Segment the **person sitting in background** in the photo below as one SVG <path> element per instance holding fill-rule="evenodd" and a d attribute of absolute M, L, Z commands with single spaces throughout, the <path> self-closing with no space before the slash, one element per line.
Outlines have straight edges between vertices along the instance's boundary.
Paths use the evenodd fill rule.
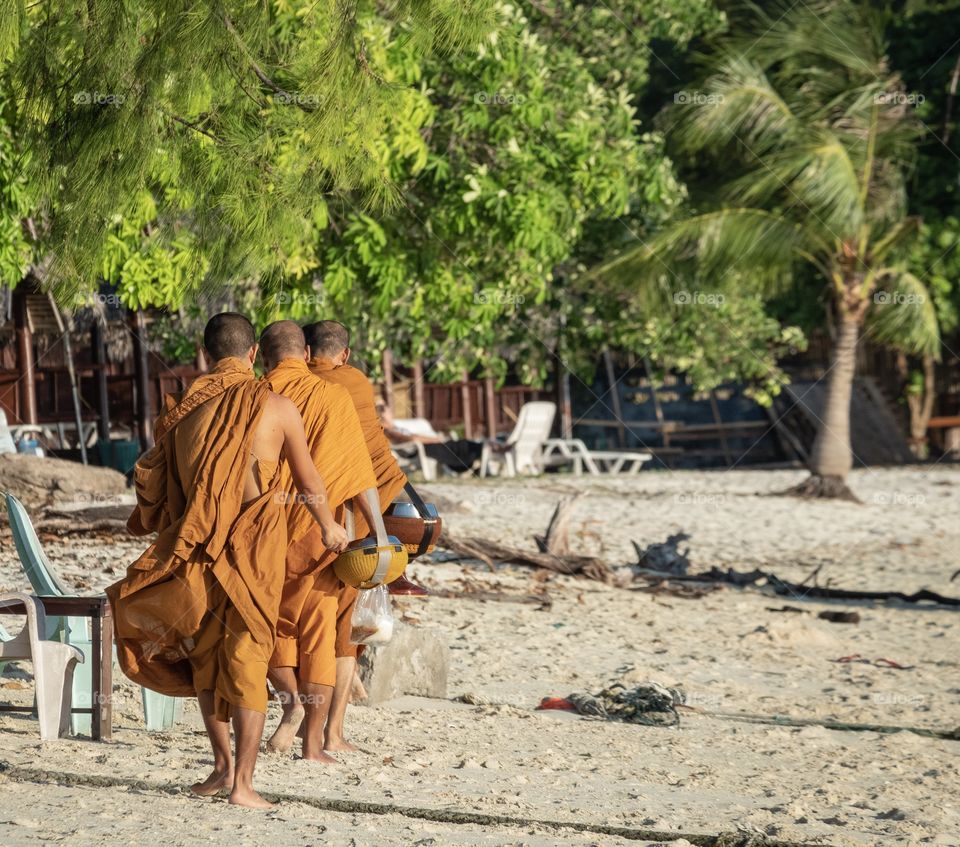
<path fill-rule="evenodd" d="M 382 423 L 384 433 L 392 444 L 400 445 L 413 442 L 423 444 L 426 455 L 442 464 L 453 472 L 460 473 L 472 470 L 481 457 L 484 444 L 483 440 L 466 439 L 450 440 L 437 436 L 420 435 L 407 431 L 395 421 L 387 405 L 378 399 L 376 408 Z"/>

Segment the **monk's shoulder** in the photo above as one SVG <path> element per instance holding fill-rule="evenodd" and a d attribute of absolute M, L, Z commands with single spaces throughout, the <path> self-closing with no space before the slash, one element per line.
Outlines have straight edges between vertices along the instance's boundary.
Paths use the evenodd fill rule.
<path fill-rule="evenodd" d="M 343 376 L 358 385 L 363 384 L 372 387 L 372 383 L 367 375 L 362 371 L 354 366 L 349 364 L 344 364 L 339 370 L 343 371 Z"/>
<path fill-rule="evenodd" d="M 300 413 L 295 403 L 288 397 L 265 387 L 264 406 L 263 414 L 265 419 L 279 423 L 287 421 L 292 417 L 299 418 Z"/>

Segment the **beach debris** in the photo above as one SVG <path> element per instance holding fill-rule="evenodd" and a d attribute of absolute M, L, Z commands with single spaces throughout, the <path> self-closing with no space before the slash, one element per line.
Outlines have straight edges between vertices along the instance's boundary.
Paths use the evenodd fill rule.
<path fill-rule="evenodd" d="M 637 571 L 637 578 L 653 581 L 665 579 L 692 582 L 717 582 L 742 587 L 768 587 L 776 594 L 789 596 L 796 600 L 813 599 L 836 599 L 870 601 L 900 601 L 906 603 L 920 603 L 925 602 L 956 607 L 960 606 L 960 598 L 950 597 L 925 589 L 909 594 L 897 591 L 868 591 L 827 587 L 787 581 L 770 572 L 757 569 L 747 572 L 741 572 L 730 568 L 722 569 L 715 566 L 708 571 L 692 574 L 679 575 L 644 569 Z"/>
<path fill-rule="evenodd" d="M 477 559 L 485 563 L 492 570 L 495 563 L 511 563 L 547 569 L 562 574 L 582 576 L 604 582 L 610 581 L 611 571 L 608 565 L 597 557 L 569 555 L 560 556 L 549 553 L 535 552 L 514 547 L 483 538 L 474 537 L 460 538 L 452 537 L 446 528 L 437 545 L 458 553 L 465 558 Z"/>
<path fill-rule="evenodd" d="M 576 707 L 569 699 L 558 697 L 544 697 L 536 710 L 550 710 L 575 711 Z"/>
<path fill-rule="evenodd" d="M 687 574 L 690 563 L 688 558 L 689 546 L 681 552 L 678 545 L 690 539 L 690 535 L 684 532 L 669 535 L 664 543 L 654 543 L 642 549 L 636 542 L 632 542 L 638 557 L 638 568 L 655 571 L 661 574 L 676 576 L 683 576 Z"/>
<path fill-rule="evenodd" d="M 901 670 L 906 670 L 915 669 L 915 665 L 905 665 L 890 659 L 885 658 L 869 659 L 858 653 L 845 656 L 829 661 L 836 663 L 855 663 L 870 664 L 879 667 L 886 667 Z"/>
<path fill-rule="evenodd" d="M 824 610 L 818 613 L 818 618 L 834 623 L 849 624 L 858 624 L 861 619 L 859 613 L 855 611 L 842 611 Z"/>
<path fill-rule="evenodd" d="M 552 554 L 556 556 L 566 556 L 570 554 L 570 524 L 573 510 L 577 502 L 583 497 L 583 493 L 578 493 L 572 496 L 564 498 L 559 501 L 552 515 L 544 536 L 535 535 L 534 540 L 540 552 Z"/>
<path fill-rule="evenodd" d="M 610 567 L 600 558 L 570 553 L 569 529 L 572 511 L 581 494 L 559 500 L 544 536 L 534 536 L 534 541 L 539 550 L 535 552 L 515 547 L 485 538 L 476 537 L 458 538 L 452 536 L 446 526 L 437 545 L 464 557 L 483 561 L 492 572 L 495 563 L 510 563 L 530 566 L 564 574 L 582 576 L 602 582 L 610 582 L 612 575 Z"/>
<path fill-rule="evenodd" d="M 616 681 L 597 694 L 573 693 L 564 698 L 546 697 L 537 708 L 540 710 L 571 708 L 583 716 L 654 726 L 679 726 L 680 718 L 676 706 L 684 703 L 685 695 L 679 689 L 669 688 L 656 683 L 646 683 L 629 688 Z"/>

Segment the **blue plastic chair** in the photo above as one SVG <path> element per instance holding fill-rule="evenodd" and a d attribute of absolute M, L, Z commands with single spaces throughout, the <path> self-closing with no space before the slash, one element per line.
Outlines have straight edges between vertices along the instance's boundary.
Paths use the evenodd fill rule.
<path fill-rule="evenodd" d="M 21 564 L 34 591 L 39 596 L 70 596 L 74 594 L 63 585 L 45 554 L 28 514 L 20 501 L 13 494 L 5 493 L 7 512 L 12 533 Z M 73 703 L 80 708 L 91 708 L 92 674 L 92 644 L 89 619 L 81 617 L 48 616 L 46 638 L 65 642 L 78 648 L 84 655 L 85 661 L 76 667 L 73 682 Z M 169 730 L 182 715 L 182 699 L 165 695 L 142 687 L 142 699 L 146 726 L 149 731 Z M 92 714 L 76 714 L 71 716 L 71 731 L 75 734 L 92 734 Z"/>

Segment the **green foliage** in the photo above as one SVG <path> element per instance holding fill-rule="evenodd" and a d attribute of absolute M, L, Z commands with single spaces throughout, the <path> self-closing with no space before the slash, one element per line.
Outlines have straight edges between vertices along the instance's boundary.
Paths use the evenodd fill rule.
<path fill-rule="evenodd" d="M 602 265 L 594 275 L 646 308 L 664 308 L 679 289 L 694 285 L 729 296 L 744 292 L 779 293 L 796 282 L 798 265 L 813 267 L 827 286 L 836 309 L 859 320 L 870 303 L 876 337 L 914 352 L 934 352 L 940 344 L 936 321 L 928 308 L 880 309 L 888 303 L 873 293 L 917 292 L 924 281 L 909 273 L 902 257 L 918 228 L 907 212 L 906 183 L 922 128 L 901 78 L 889 69 L 880 16 L 865 5 L 831 1 L 797 5 L 779 4 L 752 8 L 734 17 L 731 31 L 704 58 L 704 74 L 699 88 L 682 91 L 664 116 L 673 149 L 702 176 L 691 215 L 663 229 L 645 243 Z"/>
<path fill-rule="evenodd" d="M 14 143 L 14 134 L 6 119 L 9 105 L 0 98 L 0 284 L 15 286 L 27 271 L 32 257 L 32 249 L 24 230 L 31 206 L 27 182 L 22 173 L 21 156 Z"/>
<path fill-rule="evenodd" d="M 541 382 L 550 370 L 559 340 L 558 325 L 584 309 L 583 298 L 563 282 L 588 258 L 601 254 L 629 228 L 641 228 L 668 215 L 684 198 L 657 134 L 639 132 L 627 82 L 607 85 L 597 63 L 607 38 L 625 39 L 624 25 L 616 16 L 575 13 L 558 34 L 554 18 L 546 21 L 535 5 L 501 6 L 498 29 L 474 54 L 432 57 L 423 63 L 420 92 L 431 118 L 422 131 L 423 153 L 397 162 L 392 172 L 404 195 L 404 205 L 384 216 L 369 215 L 357 202 L 330 206 L 334 229 L 322 244 L 320 273 L 301 276 L 287 296 L 285 313 L 297 318 L 329 313 L 350 324 L 372 350 L 390 345 L 403 360 L 422 355 L 438 360 L 429 373 L 431 379 L 451 378 L 476 367 L 503 378 L 508 369 L 526 382 Z M 635 27 L 630 37 L 638 47 L 630 82 L 641 86 L 649 39 L 664 33 L 664 15 Z M 698 29 L 707 3 L 677 2 L 675 25 L 684 40 Z M 598 350 L 592 347 L 565 351 L 565 359 L 588 373 Z M 622 3 L 635 8 L 630 20 L 645 13 L 643 3 Z M 579 344 L 576 333 L 563 343 Z M 393 57 L 403 68 L 406 56 Z"/>
<path fill-rule="evenodd" d="M 57 0 L 12 7 L 1 31 L 0 55 L 8 56 L 22 145 L 32 153 L 26 177 L 37 190 L 38 212 L 50 224 L 44 238 L 56 259 L 52 272 L 63 293 L 94 286 L 103 266 L 102 245 L 120 217 L 138 223 L 143 189 L 150 189 L 158 208 L 153 243 L 136 246 L 129 232 L 119 236 L 134 253 L 106 259 L 113 270 L 143 251 L 155 265 L 164 249 L 189 252 L 182 265 L 212 285 L 240 276 L 300 273 L 310 262 L 309 248 L 325 218 L 321 207 L 337 192 L 356 191 L 362 202 L 381 209 L 397 201 L 383 139 L 384 123 L 419 119 L 408 111 L 409 92 L 378 66 L 383 41 L 402 40 L 423 49 L 452 50 L 475 41 L 491 26 L 492 0 L 410 0 L 394 4 L 390 18 L 377 3 L 330 4 L 302 1 L 195 3 L 178 0 Z M 177 259 L 160 288 L 134 300 L 152 301 L 183 272 Z M 157 285 L 152 271 L 136 267 L 135 278 Z"/>

